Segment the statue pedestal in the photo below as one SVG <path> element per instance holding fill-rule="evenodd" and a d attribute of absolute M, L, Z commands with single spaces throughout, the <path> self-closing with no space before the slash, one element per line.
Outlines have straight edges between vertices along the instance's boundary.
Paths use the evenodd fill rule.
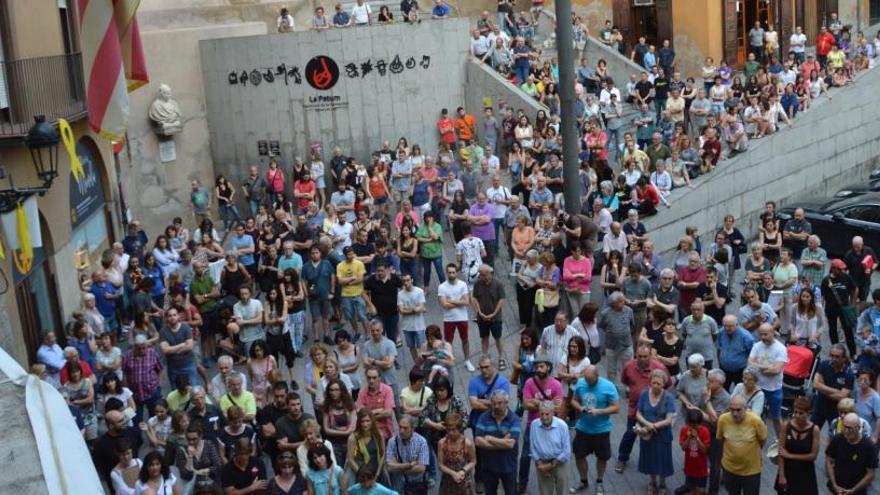
<path fill-rule="evenodd" d="M 180 121 L 167 123 L 153 121 L 153 127 L 154 131 L 158 136 L 163 137 L 167 137 L 172 136 L 178 134 L 182 132 L 182 124 Z"/>
<path fill-rule="evenodd" d="M 163 139 L 160 138 L 158 145 L 160 162 L 165 163 L 176 161 L 176 146 L 174 140 L 169 138 Z"/>

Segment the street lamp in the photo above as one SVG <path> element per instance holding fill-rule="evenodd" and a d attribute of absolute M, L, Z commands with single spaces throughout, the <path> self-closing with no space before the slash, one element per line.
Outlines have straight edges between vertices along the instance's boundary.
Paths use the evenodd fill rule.
<path fill-rule="evenodd" d="M 51 188 L 52 183 L 58 176 L 58 145 L 60 141 L 60 135 L 54 126 L 46 122 L 45 115 L 34 116 L 35 123 L 31 128 L 24 140 L 25 144 L 29 151 L 37 176 L 41 182 L 39 186 L 15 187 L 11 174 L 8 175 L 9 188 L 0 190 L 0 213 L 9 211 L 26 198 L 34 194 L 43 195 Z M 0 179 L 7 178 L 6 170 L 0 166 Z"/>

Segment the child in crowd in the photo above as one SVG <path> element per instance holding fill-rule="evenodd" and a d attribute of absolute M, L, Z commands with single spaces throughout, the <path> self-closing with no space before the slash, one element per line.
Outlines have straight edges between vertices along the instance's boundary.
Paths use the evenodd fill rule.
<path fill-rule="evenodd" d="M 679 443 L 684 453 L 684 470 L 686 478 L 686 485 L 691 495 L 702 495 L 707 485 L 708 475 L 708 450 L 710 442 L 710 433 L 708 428 L 702 424 L 703 420 L 701 411 L 697 409 L 688 409 L 686 416 L 686 425 L 681 428 L 679 438 Z"/>

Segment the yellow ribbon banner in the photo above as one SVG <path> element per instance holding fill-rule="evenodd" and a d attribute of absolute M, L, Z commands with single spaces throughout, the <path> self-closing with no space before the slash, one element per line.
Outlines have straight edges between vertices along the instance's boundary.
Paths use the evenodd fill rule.
<path fill-rule="evenodd" d="M 85 175 L 84 168 L 76 153 L 75 144 L 75 139 L 74 134 L 70 125 L 65 119 L 58 119 L 58 126 L 60 135 L 64 146 L 70 157 L 71 169 L 71 173 L 78 184 Z"/>

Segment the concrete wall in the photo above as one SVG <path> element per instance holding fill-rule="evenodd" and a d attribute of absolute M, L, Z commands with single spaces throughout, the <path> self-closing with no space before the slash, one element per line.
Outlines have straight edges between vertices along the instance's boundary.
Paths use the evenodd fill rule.
<path fill-rule="evenodd" d="M 129 95 L 132 114 L 129 124 L 127 149 L 121 153 L 121 166 L 126 199 L 134 217 L 140 220 L 147 231 L 154 233 L 163 231 L 174 216 L 184 216 L 188 225 L 193 222 L 188 198 L 190 180 L 196 178 L 205 183 L 212 183 L 214 176 L 213 164 L 210 154 L 210 140 L 206 110 L 205 96 L 198 45 L 200 40 L 222 37 L 249 36 L 266 33 L 265 23 L 254 22 L 231 25 L 202 27 L 144 32 L 142 37 L 152 83 Z M 168 84 L 181 108 L 184 123 L 183 132 L 174 137 L 177 158 L 174 162 L 161 163 L 159 157 L 159 142 L 146 115 L 161 83 Z M 173 60 L 181 63 L 161 63 Z"/>
<path fill-rule="evenodd" d="M 720 28 L 723 24 L 722 3 L 714 0 L 672 0 L 673 34 L 672 44 L 676 54 L 676 67 L 681 73 L 683 78 L 699 75 L 704 61 L 707 56 L 711 56 L 718 64 L 723 57 L 723 38 Z"/>
<path fill-rule="evenodd" d="M 684 233 L 685 225 L 694 224 L 704 233 L 714 232 L 726 213 L 733 214 L 741 231 L 748 237 L 756 235 L 758 216 L 767 200 L 773 200 L 782 205 L 795 200 L 818 196 L 833 195 L 840 187 L 866 176 L 880 161 L 880 116 L 875 110 L 878 98 L 876 88 L 880 81 L 880 70 L 872 70 L 861 75 L 853 86 L 835 92 L 832 100 L 821 101 L 807 112 L 798 116 L 793 127 L 756 142 L 748 152 L 734 159 L 721 161 L 718 168 L 703 180 L 699 180 L 694 189 L 682 189 L 673 192 L 671 209 L 663 208 L 659 214 L 647 220 L 647 227 L 657 247 L 668 252 L 676 247 L 677 241 Z"/>
<path fill-rule="evenodd" d="M 435 126 L 441 107 L 453 110 L 464 102 L 464 84 L 468 45 L 468 22 L 463 18 L 429 23 L 413 26 L 399 24 L 382 28 L 352 29 L 201 41 L 201 54 L 207 103 L 212 155 L 217 173 L 224 173 L 236 182 L 246 177 L 248 163 L 264 162 L 258 154 L 257 140 L 280 140 L 281 160 L 287 164 L 295 156 L 307 157 L 310 145 L 320 144 L 328 158 L 330 149 L 338 145 L 358 159 L 363 161 L 386 139 L 394 142 L 404 134 L 411 144 L 418 143 L 427 154 L 435 152 L 438 138 Z M 337 63 L 340 73 L 338 82 L 330 90 L 318 90 L 307 84 L 306 64 L 318 55 L 328 56 Z M 292 76 L 286 85 L 282 74 L 272 82 L 230 84 L 230 73 L 274 70 L 281 64 L 298 69 L 302 79 L 298 85 Z M 357 64 L 358 77 L 349 77 L 346 65 Z M 373 69 L 362 78 L 362 66 L 369 61 Z M 380 74 L 377 63 L 381 60 L 387 64 L 385 75 Z M 396 74 L 392 72 L 396 56 L 402 64 Z"/>
<path fill-rule="evenodd" d="M 523 109 L 532 120 L 539 109 L 545 109 L 534 99 L 506 80 L 490 67 L 469 59 L 466 72 L 465 99 L 465 108 L 481 122 L 483 118 L 482 110 L 485 106 L 486 97 L 491 99 L 492 106 L 499 121 L 503 116 L 500 110 L 508 106 L 516 110 Z M 482 125 L 478 125 L 478 134 L 481 141 L 483 137 L 483 130 Z"/>

